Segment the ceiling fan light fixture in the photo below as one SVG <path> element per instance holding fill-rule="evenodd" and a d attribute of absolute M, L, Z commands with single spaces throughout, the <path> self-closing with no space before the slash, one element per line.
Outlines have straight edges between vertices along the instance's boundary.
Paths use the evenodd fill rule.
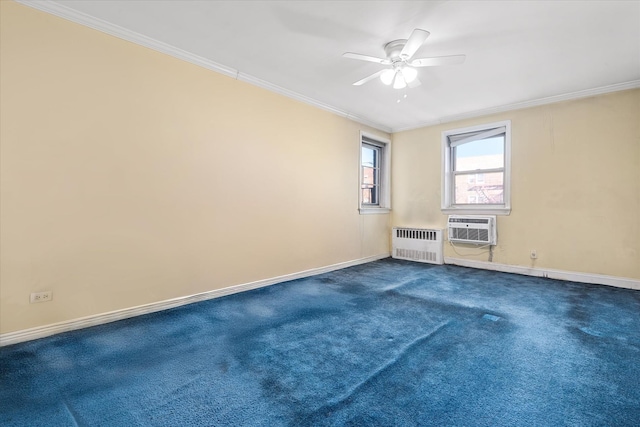
<path fill-rule="evenodd" d="M 407 66 L 402 69 L 402 74 L 406 83 L 410 83 L 414 81 L 417 77 L 417 71 L 415 68 L 409 67 Z"/>
<path fill-rule="evenodd" d="M 397 72 L 396 75 L 393 86 L 394 89 L 401 89 L 406 88 L 407 84 L 404 77 L 403 78 L 402 72 Z"/>
<path fill-rule="evenodd" d="M 394 69 L 386 69 L 380 76 L 380 80 L 386 85 L 390 85 L 393 83 L 396 73 Z"/>
<path fill-rule="evenodd" d="M 415 28 L 408 39 L 402 39 L 394 40 L 384 45 L 386 57 L 382 58 L 350 52 L 343 53 L 343 57 L 380 64 L 390 68 L 378 71 L 354 83 L 353 86 L 360 86 L 378 77 L 386 85 L 393 85 L 393 89 L 402 89 L 406 87 L 415 88 L 421 84 L 416 67 L 426 67 L 444 65 L 454 65 L 463 63 L 466 55 L 453 55 L 434 57 L 417 58 L 413 57 L 431 33 L 424 30 Z"/>

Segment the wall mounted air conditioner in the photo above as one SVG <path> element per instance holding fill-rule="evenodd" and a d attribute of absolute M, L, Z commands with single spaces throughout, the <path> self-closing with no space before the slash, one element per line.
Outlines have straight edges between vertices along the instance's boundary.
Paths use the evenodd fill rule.
<path fill-rule="evenodd" d="M 448 234 L 450 242 L 473 244 L 497 245 L 496 216 L 455 215 L 448 216 Z"/>

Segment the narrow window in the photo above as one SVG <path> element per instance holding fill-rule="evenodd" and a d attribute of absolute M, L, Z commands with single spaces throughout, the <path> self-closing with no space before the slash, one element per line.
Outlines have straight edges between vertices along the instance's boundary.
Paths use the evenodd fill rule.
<path fill-rule="evenodd" d="M 379 206 L 380 180 L 380 170 L 381 148 L 375 145 L 364 143 L 363 142 L 361 156 L 362 160 L 361 165 L 361 193 L 362 205 Z"/>
<path fill-rule="evenodd" d="M 389 191 L 390 185 L 390 173 L 389 166 L 390 154 L 389 149 L 390 145 L 390 141 L 367 134 L 361 133 L 360 146 L 359 189 L 360 213 L 388 213 L 390 206 L 390 195 Z"/>

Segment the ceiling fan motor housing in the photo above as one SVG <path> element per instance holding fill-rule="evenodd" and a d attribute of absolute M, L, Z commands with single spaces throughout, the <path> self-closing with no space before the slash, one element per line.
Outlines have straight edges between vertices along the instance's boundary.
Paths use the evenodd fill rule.
<path fill-rule="evenodd" d="M 407 42 L 407 39 L 402 39 L 398 40 L 392 41 L 383 46 L 387 57 L 394 62 L 399 60 L 403 60 L 401 53 L 403 49 Z"/>

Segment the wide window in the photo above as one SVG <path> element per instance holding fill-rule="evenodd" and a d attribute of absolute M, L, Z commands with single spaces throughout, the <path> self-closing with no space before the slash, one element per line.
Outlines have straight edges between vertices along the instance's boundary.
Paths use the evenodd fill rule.
<path fill-rule="evenodd" d="M 361 135 L 360 156 L 360 186 L 359 190 L 360 210 L 361 213 L 385 213 L 389 211 L 389 155 L 389 141 L 376 137 L 362 133 Z"/>
<path fill-rule="evenodd" d="M 510 121 L 506 121 L 468 128 L 446 131 L 442 133 L 443 171 L 442 209 L 446 213 L 465 213 L 510 214 L 510 150 L 511 138 Z"/>

